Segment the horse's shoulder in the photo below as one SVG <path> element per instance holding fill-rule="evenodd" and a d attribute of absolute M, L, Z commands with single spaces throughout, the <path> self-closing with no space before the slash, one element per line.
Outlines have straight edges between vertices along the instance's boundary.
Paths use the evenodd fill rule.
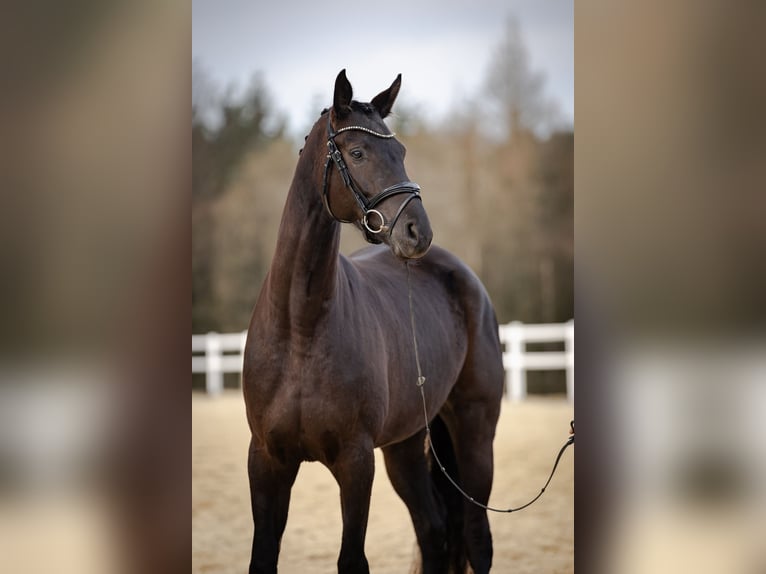
<path fill-rule="evenodd" d="M 434 244 L 421 259 L 413 260 L 412 264 L 428 274 L 439 279 L 447 278 L 457 281 L 465 287 L 476 286 L 481 288 L 481 282 L 471 268 L 456 255 L 444 248 Z M 377 270 L 382 271 L 392 268 L 401 268 L 403 262 L 394 256 L 386 245 L 376 245 L 363 248 L 353 253 L 347 257 L 341 256 L 343 267 L 347 269 L 352 268 L 358 270 Z"/>
<path fill-rule="evenodd" d="M 422 258 L 422 262 L 425 264 L 468 275 L 473 274 L 470 269 L 457 255 L 438 245 L 433 245 L 426 255 Z"/>
<path fill-rule="evenodd" d="M 470 287 L 481 288 L 482 286 L 480 279 L 470 267 L 455 254 L 439 246 L 434 245 L 423 259 L 422 264 L 430 271 L 435 274 L 442 276 L 448 276 L 458 282 L 466 288 Z"/>

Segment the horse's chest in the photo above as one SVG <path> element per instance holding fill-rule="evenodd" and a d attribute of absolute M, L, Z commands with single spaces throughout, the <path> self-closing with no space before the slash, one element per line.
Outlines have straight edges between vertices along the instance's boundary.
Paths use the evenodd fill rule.
<path fill-rule="evenodd" d="M 353 338 L 342 338 L 331 340 L 326 337 L 317 336 L 312 341 L 302 341 L 298 344 L 285 346 L 277 353 L 267 353 L 261 358 L 256 357 L 250 370 L 254 395 L 261 404 L 274 404 L 277 412 L 284 416 L 293 416 L 293 411 L 300 413 L 310 411 L 317 406 L 317 402 L 322 402 L 325 409 L 340 409 L 356 407 L 360 402 L 379 401 L 386 395 L 385 369 L 377 358 L 365 354 Z"/>
<path fill-rule="evenodd" d="M 292 349 L 285 353 L 277 371 L 261 374 L 271 380 L 262 380 L 257 394 L 258 432 L 269 446 L 269 450 L 287 449 L 306 460 L 332 460 L 339 444 L 346 442 L 350 433 L 363 432 L 370 435 L 376 435 L 382 425 L 387 399 L 387 392 L 380 382 L 372 384 L 361 367 L 335 347 L 316 345 L 311 348 Z"/>

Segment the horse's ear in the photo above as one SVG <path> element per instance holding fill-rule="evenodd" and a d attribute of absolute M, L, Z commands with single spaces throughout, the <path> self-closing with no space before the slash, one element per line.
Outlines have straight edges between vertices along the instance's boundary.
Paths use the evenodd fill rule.
<path fill-rule="evenodd" d="M 347 78 L 345 69 L 341 70 L 336 79 L 334 92 L 333 107 L 335 115 L 339 118 L 343 118 L 349 114 L 351 110 L 350 104 L 351 102 L 353 93 L 351 84 Z"/>
<path fill-rule="evenodd" d="M 401 74 L 398 74 L 396 78 L 390 87 L 373 98 L 371 103 L 376 109 L 381 117 L 384 118 L 389 115 L 390 112 L 399 92 L 401 84 Z"/>

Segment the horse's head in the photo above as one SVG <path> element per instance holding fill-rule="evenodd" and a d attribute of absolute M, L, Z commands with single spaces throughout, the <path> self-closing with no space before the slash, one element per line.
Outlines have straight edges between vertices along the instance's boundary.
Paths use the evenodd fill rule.
<path fill-rule="evenodd" d="M 352 100 L 352 88 L 343 69 L 336 78 L 333 107 L 320 118 L 314 130 L 323 130 L 327 148 L 327 158 L 324 168 L 322 197 L 329 214 L 338 221 L 352 222 L 362 230 L 369 243 L 387 243 L 395 255 L 404 259 L 419 258 L 426 253 L 431 244 L 432 232 L 428 217 L 422 205 L 419 186 L 409 180 L 404 167 L 405 148 L 388 129 L 383 120 L 390 112 L 400 89 L 401 75 L 397 77 L 390 87 L 376 96 L 370 103 L 362 103 Z"/>

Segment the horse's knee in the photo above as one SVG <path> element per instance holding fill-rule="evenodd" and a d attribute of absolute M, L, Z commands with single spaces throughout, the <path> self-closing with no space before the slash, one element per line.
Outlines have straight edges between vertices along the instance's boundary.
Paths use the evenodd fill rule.
<path fill-rule="evenodd" d="M 343 529 L 343 536 L 338 563 L 338 572 L 345 574 L 368 573 L 369 569 L 364 549 L 375 463 L 372 445 L 356 445 L 341 452 L 330 469 L 334 475 L 340 488 Z"/>
<path fill-rule="evenodd" d="M 249 570 L 250 574 L 276 574 L 281 539 L 286 525 L 291 489 L 297 474 L 299 464 L 296 460 L 286 464 L 273 460 L 266 452 L 251 445 L 248 457 L 248 470 L 253 521 L 253 540 Z"/>

